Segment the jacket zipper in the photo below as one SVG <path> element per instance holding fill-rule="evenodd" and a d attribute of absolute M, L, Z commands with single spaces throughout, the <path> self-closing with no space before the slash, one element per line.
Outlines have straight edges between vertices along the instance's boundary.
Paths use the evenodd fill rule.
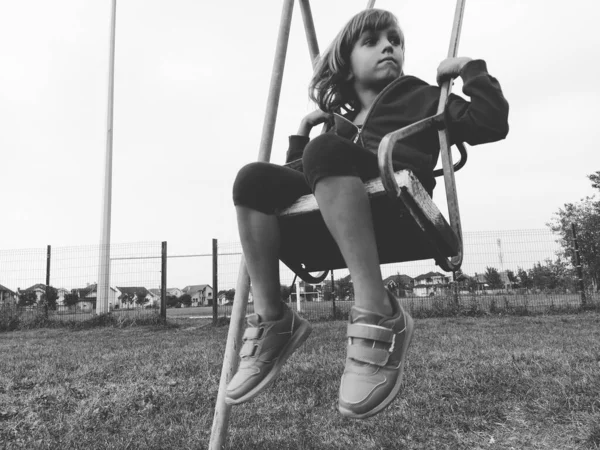
<path fill-rule="evenodd" d="M 373 110 L 377 103 L 385 93 L 401 80 L 404 77 L 400 77 L 395 80 L 386 86 L 375 98 L 367 113 L 363 122 L 362 127 L 358 127 L 352 122 L 340 115 L 343 119 L 351 123 L 358 130 L 353 142 L 357 143 L 361 136 L 362 131 L 366 128 L 367 122 Z"/>

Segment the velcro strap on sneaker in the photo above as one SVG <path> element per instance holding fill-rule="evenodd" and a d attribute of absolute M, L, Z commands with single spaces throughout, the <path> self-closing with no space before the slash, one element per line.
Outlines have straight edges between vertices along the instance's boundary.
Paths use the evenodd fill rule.
<path fill-rule="evenodd" d="M 252 356 L 254 352 L 254 349 L 257 344 L 250 340 L 246 340 L 243 344 L 240 351 L 240 357 L 248 356 Z"/>
<path fill-rule="evenodd" d="M 360 323 L 356 324 L 349 324 L 347 330 L 347 336 L 353 338 L 359 338 L 382 342 L 391 344 L 394 340 L 394 336 L 395 334 L 393 330 L 375 325 L 363 324 Z"/>
<path fill-rule="evenodd" d="M 360 362 L 377 365 L 382 367 L 386 365 L 388 361 L 390 353 L 384 349 L 374 348 L 358 345 L 349 345 L 347 351 L 347 355 L 348 357 Z"/>
<path fill-rule="evenodd" d="M 258 327 L 249 327 L 245 329 L 243 336 L 243 340 L 248 340 L 257 339 L 261 336 L 262 330 L 262 328 Z"/>

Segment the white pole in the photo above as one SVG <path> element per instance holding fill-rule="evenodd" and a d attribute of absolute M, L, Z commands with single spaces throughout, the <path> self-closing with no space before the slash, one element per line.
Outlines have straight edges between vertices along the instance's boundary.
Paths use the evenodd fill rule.
<path fill-rule="evenodd" d="M 301 307 L 300 288 L 300 282 L 298 278 L 296 280 L 296 291 L 297 307 L 297 311 L 300 312 L 301 312 Z"/>
<path fill-rule="evenodd" d="M 97 293 L 96 314 L 108 313 L 108 296 L 110 288 L 110 243 L 111 221 L 112 185 L 113 124 L 114 78 L 115 42 L 116 20 L 116 0 L 112 0 L 110 33 L 109 68 L 108 91 L 107 132 L 106 137 L 105 172 L 103 197 L 102 222 L 99 267 L 99 273 L 97 289 Z"/>

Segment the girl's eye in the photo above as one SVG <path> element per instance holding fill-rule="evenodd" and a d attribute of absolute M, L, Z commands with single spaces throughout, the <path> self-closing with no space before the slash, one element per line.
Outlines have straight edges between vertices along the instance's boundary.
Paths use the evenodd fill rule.
<path fill-rule="evenodd" d="M 377 41 L 377 39 L 376 38 L 372 36 L 368 36 L 363 40 L 363 44 L 366 45 L 374 45 Z"/>

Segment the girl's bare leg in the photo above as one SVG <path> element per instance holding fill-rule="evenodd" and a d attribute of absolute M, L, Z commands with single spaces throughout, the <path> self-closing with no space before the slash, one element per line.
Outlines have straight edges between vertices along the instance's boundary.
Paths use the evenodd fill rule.
<path fill-rule="evenodd" d="M 341 251 L 352 277 L 355 295 L 355 303 L 358 307 L 387 316 L 393 312 L 383 285 L 368 195 L 360 178 L 351 176 L 330 176 L 317 181 L 315 188 L 315 194 L 321 213 L 328 228 Z"/>
<path fill-rule="evenodd" d="M 279 262 L 280 234 L 278 221 L 276 217 L 242 206 L 236 206 L 238 225 L 241 242 L 246 262 L 246 266 L 251 280 L 255 311 L 263 321 L 271 321 L 279 318 L 281 312 L 280 307 L 280 285 Z"/>

